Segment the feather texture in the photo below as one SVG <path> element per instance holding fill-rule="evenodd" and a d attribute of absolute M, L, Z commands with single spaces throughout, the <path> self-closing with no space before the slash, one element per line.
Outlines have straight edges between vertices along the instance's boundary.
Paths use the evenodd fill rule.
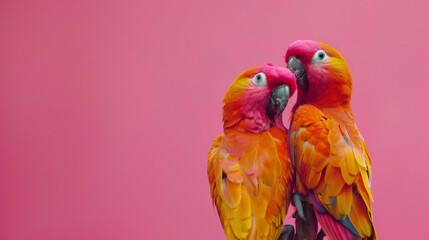
<path fill-rule="evenodd" d="M 241 133 L 234 131 L 228 131 L 225 135 L 217 137 L 211 147 L 208 160 L 208 175 L 213 202 L 218 211 L 221 222 L 228 239 L 277 239 L 281 232 L 284 217 L 286 214 L 292 189 L 292 183 L 293 169 L 286 149 L 286 134 L 277 127 L 273 127 L 268 131 L 258 134 Z M 244 149 L 239 156 L 234 156 L 228 149 L 232 142 L 236 149 Z M 237 144 L 246 146 L 236 146 Z"/>

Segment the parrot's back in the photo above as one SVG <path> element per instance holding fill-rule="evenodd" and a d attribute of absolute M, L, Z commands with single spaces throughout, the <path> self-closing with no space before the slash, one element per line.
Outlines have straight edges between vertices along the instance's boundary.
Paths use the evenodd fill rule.
<path fill-rule="evenodd" d="M 293 169 L 287 152 L 286 133 L 275 126 L 269 130 L 258 134 L 229 131 L 215 139 L 208 155 L 208 175 L 211 191 L 211 196 L 216 207 L 224 230 L 228 239 L 277 239 L 281 232 L 284 218 L 286 214 L 291 192 Z"/>
<path fill-rule="evenodd" d="M 377 239 L 373 224 L 371 202 L 373 198 L 370 190 L 371 170 L 371 161 L 366 146 L 360 133 L 356 126 L 351 109 L 320 109 L 312 105 L 305 104 L 298 107 L 294 114 L 290 130 L 290 149 L 296 172 L 296 187 L 298 192 L 311 198 L 318 221 L 327 235 L 331 239 Z"/>

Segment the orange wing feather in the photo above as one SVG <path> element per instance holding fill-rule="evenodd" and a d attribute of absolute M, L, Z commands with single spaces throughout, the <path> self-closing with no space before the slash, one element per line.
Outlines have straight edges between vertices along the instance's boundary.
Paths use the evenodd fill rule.
<path fill-rule="evenodd" d="M 311 105 L 301 105 L 295 112 L 290 130 L 289 147 L 296 172 L 296 182 L 297 191 L 307 196 L 309 191 L 313 192 L 318 204 L 337 220 L 347 225 L 349 221 L 352 226 L 346 226 L 349 230 L 354 228 L 362 238 L 369 237 L 376 239 L 375 230 L 372 223 L 371 203 L 372 195 L 370 190 L 371 162 L 363 139 L 356 127 L 351 113 L 345 109 L 338 110 L 328 109 L 319 109 Z"/>
<path fill-rule="evenodd" d="M 224 230 L 228 239 L 277 239 L 281 232 L 283 221 L 287 211 L 291 194 L 293 168 L 287 152 L 286 141 L 286 133 L 273 126 L 270 131 L 259 134 L 240 133 L 236 131 L 232 131 L 217 137 L 211 147 L 208 160 L 208 175 L 213 202 L 216 207 Z"/>

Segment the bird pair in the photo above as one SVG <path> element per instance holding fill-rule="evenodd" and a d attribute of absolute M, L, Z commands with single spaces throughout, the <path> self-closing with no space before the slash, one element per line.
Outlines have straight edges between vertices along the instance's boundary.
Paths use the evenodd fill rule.
<path fill-rule="evenodd" d="M 228 239 L 261 239 L 276 240 L 286 235 L 293 238 L 293 226 L 283 227 L 283 221 L 292 198 L 300 218 L 306 223 L 300 229 L 316 229 L 315 233 L 297 231 L 296 239 L 316 239 L 317 221 L 329 239 L 333 240 L 356 239 L 376 239 L 376 235 L 371 210 L 372 195 L 370 189 L 371 175 L 371 160 L 362 136 L 356 126 L 350 104 L 352 89 L 352 79 L 345 61 L 339 52 L 327 45 L 316 41 L 297 41 L 289 46 L 285 57 L 287 68 L 270 65 L 249 69 L 238 76 L 229 88 L 223 101 L 223 123 L 224 133 L 215 139 L 208 154 L 208 174 L 211 196 L 218 212 L 222 226 Z M 293 107 L 289 130 L 283 125 L 282 113 L 289 99 L 297 89 L 297 103 Z M 312 221 L 312 216 L 318 220 Z"/>

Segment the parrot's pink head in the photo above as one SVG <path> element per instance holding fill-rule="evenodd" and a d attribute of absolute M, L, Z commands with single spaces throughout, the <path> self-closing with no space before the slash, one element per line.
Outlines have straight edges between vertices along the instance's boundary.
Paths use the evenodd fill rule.
<path fill-rule="evenodd" d="M 336 50 L 326 44 L 310 40 L 298 40 L 291 44 L 287 50 L 285 58 L 288 67 L 295 75 L 297 79 L 298 91 L 298 97 L 296 107 L 302 104 L 311 104 L 322 107 L 335 107 L 350 103 L 352 88 L 352 79 L 347 64 L 341 54 Z"/>
<path fill-rule="evenodd" d="M 267 66 L 252 68 L 240 74 L 234 81 L 229 88 L 224 98 L 223 119 L 225 129 L 238 127 L 243 130 L 258 133 L 268 130 L 273 125 L 285 130 L 282 121 L 282 113 L 290 97 L 296 91 L 296 79 L 293 73 L 287 68 L 268 65 Z"/>

